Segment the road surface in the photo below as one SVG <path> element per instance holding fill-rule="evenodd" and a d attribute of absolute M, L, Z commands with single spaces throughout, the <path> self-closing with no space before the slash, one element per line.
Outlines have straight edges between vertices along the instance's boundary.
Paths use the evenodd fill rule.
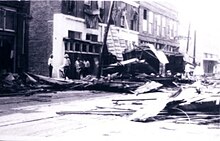
<path fill-rule="evenodd" d="M 146 123 L 130 121 L 128 116 L 95 115 L 75 114 L 60 115 L 56 112 L 65 111 L 83 111 L 97 109 L 97 106 L 102 107 L 110 107 L 115 106 L 111 99 L 116 99 L 128 97 L 128 95 L 116 93 L 99 92 L 91 91 L 64 91 L 66 92 L 61 92 L 41 94 L 37 94 L 30 96 L 4 97 L 0 97 L 0 140 L 55 140 L 112 140 L 144 140 L 173 140 L 177 141 L 182 140 L 206 140 L 215 141 L 220 140 L 220 125 L 213 124 L 203 125 L 198 125 L 188 121 L 184 122 L 177 122 L 182 120 L 180 119 L 162 120 Z"/>

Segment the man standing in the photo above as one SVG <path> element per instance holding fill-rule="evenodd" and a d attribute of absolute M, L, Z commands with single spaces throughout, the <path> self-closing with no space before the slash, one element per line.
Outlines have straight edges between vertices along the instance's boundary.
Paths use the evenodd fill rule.
<path fill-rule="evenodd" d="M 69 58 L 69 55 L 67 54 L 65 54 L 64 57 L 63 67 L 64 71 L 64 78 L 65 80 L 68 76 L 68 75 L 70 68 L 71 62 Z"/>
<path fill-rule="evenodd" d="M 53 55 L 51 54 L 48 60 L 48 64 L 49 72 L 49 77 L 51 78 L 52 77 L 53 65 Z"/>
<path fill-rule="evenodd" d="M 78 56 L 75 62 L 76 74 L 76 79 L 80 79 L 81 72 L 82 70 L 81 69 L 80 60 Z"/>
<path fill-rule="evenodd" d="M 85 76 L 89 75 L 90 62 L 86 59 L 84 62 L 85 68 Z"/>

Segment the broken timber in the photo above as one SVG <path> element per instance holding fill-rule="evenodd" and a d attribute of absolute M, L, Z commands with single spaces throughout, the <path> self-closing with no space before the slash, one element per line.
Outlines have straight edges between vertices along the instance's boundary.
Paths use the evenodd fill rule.
<path fill-rule="evenodd" d="M 129 111 L 121 110 L 116 110 L 112 111 L 114 110 L 107 111 L 103 110 L 105 111 L 63 111 L 57 112 L 55 113 L 60 115 L 73 114 L 79 114 L 94 115 L 109 115 L 120 116 L 129 115 L 135 112 L 133 111 L 127 110 Z"/>

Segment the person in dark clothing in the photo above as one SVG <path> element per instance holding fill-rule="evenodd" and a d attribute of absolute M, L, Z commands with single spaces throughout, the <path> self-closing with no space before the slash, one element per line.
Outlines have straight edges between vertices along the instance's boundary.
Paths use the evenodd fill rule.
<path fill-rule="evenodd" d="M 48 64 L 49 72 L 49 77 L 51 78 L 52 77 L 53 65 L 53 55 L 51 54 L 48 60 Z"/>

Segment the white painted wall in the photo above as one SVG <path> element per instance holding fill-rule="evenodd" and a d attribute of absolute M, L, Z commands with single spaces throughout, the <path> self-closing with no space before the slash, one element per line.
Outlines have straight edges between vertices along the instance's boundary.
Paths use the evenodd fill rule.
<path fill-rule="evenodd" d="M 139 33 L 135 31 L 130 30 L 122 28 L 119 28 L 119 37 L 122 39 L 126 40 L 128 42 L 128 46 L 130 46 L 129 50 L 130 49 L 133 49 L 133 44 L 132 46 L 133 41 L 137 46 L 138 44 L 138 35 Z"/>
<path fill-rule="evenodd" d="M 53 25 L 53 45 L 54 65 L 54 69 L 53 76 L 58 77 L 59 77 L 58 73 L 59 69 L 62 64 L 64 56 L 65 50 L 64 41 L 63 43 L 63 38 L 68 37 L 68 30 L 79 32 L 83 33 L 82 34 L 82 40 L 85 40 L 86 38 L 86 34 L 88 33 L 98 35 L 98 40 L 99 42 L 103 42 L 104 34 L 104 29 L 106 26 L 106 24 L 99 24 L 99 26 L 98 30 L 86 28 L 85 20 L 83 19 L 60 13 L 56 13 L 58 14 L 54 14 Z M 119 28 L 119 36 L 123 39 L 127 40 L 130 45 L 132 45 L 132 42 L 136 42 L 134 43 L 138 44 L 138 32 L 122 28 L 116 27 Z"/>
<path fill-rule="evenodd" d="M 59 77 L 58 72 L 59 69 L 62 64 L 64 56 L 65 50 L 64 41 L 63 43 L 63 38 L 68 37 L 68 30 L 79 32 L 83 33 L 82 34 L 82 40 L 85 40 L 86 38 L 86 33 L 96 34 L 97 35 L 102 35 L 103 31 L 103 27 L 104 26 L 100 25 L 98 30 L 90 29 L 86 28 L 85 20 L 80 18 L 75 17 L 58 13 L 59 14 L 54 14 L 54 18 L 53 23 L 54 24 L 53 29 L 53 45 L 54 63 L 54 73 L 53 73 L 55 77 Z M 102 41 L 102 37 L 100 36 L 98 37 L 98 41 Z"/>

